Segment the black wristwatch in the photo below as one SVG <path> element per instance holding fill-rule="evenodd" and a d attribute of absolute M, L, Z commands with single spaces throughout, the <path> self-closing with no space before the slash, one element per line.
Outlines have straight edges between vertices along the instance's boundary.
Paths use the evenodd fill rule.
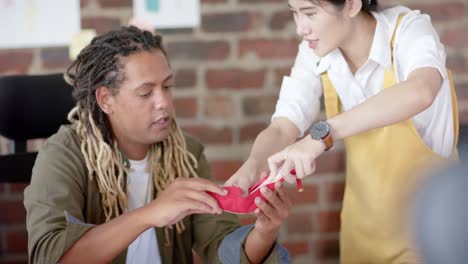
<path fill-rule="evenodd" d="M 333 140 L 331 136 L 329 124 L 323 121 L 319 121 L 315 123 L 311 126 L 310 133 L 312 139 L 321 141 L 325 143 L 325 150 L 330 150 L 333 146 Z"/>

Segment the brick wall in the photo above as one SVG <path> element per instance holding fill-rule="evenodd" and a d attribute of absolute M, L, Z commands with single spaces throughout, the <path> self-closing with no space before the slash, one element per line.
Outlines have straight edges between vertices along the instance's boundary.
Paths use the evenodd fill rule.
<path fill-rule="evenodd" d="M 275 104 L 282 76 L 288 74 L 296 53 L 298 40 L 293 22 L 288 12 L 285 0 L 202 0 L 202 25 L 195 29 L 164 30 L 165 41 L 176 76 L 175 101 L 180 124 L 187 130 L 196 135 L 207 145 L 206 153 L 211 162 L 214 177 L 220 181 L 226 180 L 240 165 L 247 156 L 254 136 L 267 125 Z M 342 146 L 318 159 L 318 173 L 305 181 L 305 192 L 300 194 L 291 189 L 295 204 L 291 216 L 281 229 L 281 240 L 292 253 L 295 263 L 337 263 L 338 247 L 339 214 L 344 184 L 344 163 Z M 382 0 L 386 6 L 400 4 L 420 9 L 432 15 L 433 22 L 447 48 L 448 66 L 453 69 L 459 100 L 462 123 L 468 123 L 468 21 L 468 0 Z M 13 263 L 26 263 L 26 246 L 25 215 L 21 199 L 25 184 L 0 184 L 0 264 Z M 67 47 L 12 50 L 0 50 L 0 75 L 13 74 L 36 74 L 63 71 L 69 63 Z M 131 0 L 81 0 L 82 28 L 94 28 L 101 33 L 127 23 L 132 13 Z M 6 153 L 9 146 L 7 141 L 0 138 L 0 153 Z M 36 149 L 41 141 L 29 143 L 30 149 Z M 252 218 L 246 217 L 241 220 L 245 223 L 253 222 Z"/>

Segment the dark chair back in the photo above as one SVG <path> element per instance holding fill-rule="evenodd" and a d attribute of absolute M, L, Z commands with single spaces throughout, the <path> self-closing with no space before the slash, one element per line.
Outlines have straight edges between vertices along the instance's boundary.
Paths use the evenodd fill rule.
<path fill-rule="evenodd" d="M 64 81 L 62 74 L 50 74 L 46 75 L 28 75 L 6 76 L 0 77 L 0 135 L 13 141 L 13 153 L 5 155 L 0 155 L 0 182 L 29 182 L 31 176 L 31 172 L 37 153 L 33 152 L 27 152 L 26 147 L 27 140 L 32 139 L 46 138 L 55 133 L 62 124 L 68 123 L 67 119 L 67 115 L 74 105 L 74 101 L 72 97 L 72 87 Z"/>

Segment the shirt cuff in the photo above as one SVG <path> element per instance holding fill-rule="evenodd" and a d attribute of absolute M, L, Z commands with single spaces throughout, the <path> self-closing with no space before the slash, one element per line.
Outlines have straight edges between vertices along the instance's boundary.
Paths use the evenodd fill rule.
<path fill-rule="evenodd" d="M 234 231 L 225 237 L 222 242 L 218 250 L 218 255 L 222 263 L 230 263 L 234 264 L 241 263 L 249 263 L 248 259 L 245 253 L 244 248 L 245 243 L 247 236 L 250 232 L 253 229 L 254 225 L 248 225 L 239 228 Z M 291 260 L 288 252 L 277 240 L 269 254 L 265 259 L 264 263 L 278 263 L 282 264 L 291 263 Z"/>
<path fill-rule="evenodd" d="M 66 211 L 65 210 L 65 214 L 67 222 L 65 232 L 65 243 L 64 248 L 62 254 L 63 254 L 73 246 L 84 234 L 96 225 L 85 223 L 76 218 Z"/>

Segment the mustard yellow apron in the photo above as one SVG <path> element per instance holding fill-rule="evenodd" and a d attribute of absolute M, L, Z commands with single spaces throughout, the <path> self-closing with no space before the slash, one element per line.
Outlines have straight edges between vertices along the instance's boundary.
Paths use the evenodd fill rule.
<path fill-rule="evenodd" d="M 415 249 L 411 242 L 407 226 L 409 215 L 407 211 L 415 186 L 425 173 L 421 173 L 421 169 L 436 164 L 440 164 L 447 160 L 435 153 L 425 144 L 415 128 L 413 121 L 409 119 L 393 125 L 359 134 L 345 139 L 346 153 L 346 184 L 341 219 L 340 247 L 341 263 L 417 263 L 421 262 Z M 321 75 L 324 92 L 325 107 L 327 118 L 331 118 L 341 113 L 342 109 L 338 96 L 326 73 Z M 458 139 L 458 107 L 450 71 L 449 73 L 452 96 L 455 141 L 454 148 L 454 157 L 458 156 L 455 149 Z M 385 71 L 384 82 L 384 90 L 397 84 L 392 61 L 392 69 Z M 394 46 L 395 34 L 392 39 L 392 51 Z M 403 15 L 399 18 L 396 29 L 399 25 Z"/>

